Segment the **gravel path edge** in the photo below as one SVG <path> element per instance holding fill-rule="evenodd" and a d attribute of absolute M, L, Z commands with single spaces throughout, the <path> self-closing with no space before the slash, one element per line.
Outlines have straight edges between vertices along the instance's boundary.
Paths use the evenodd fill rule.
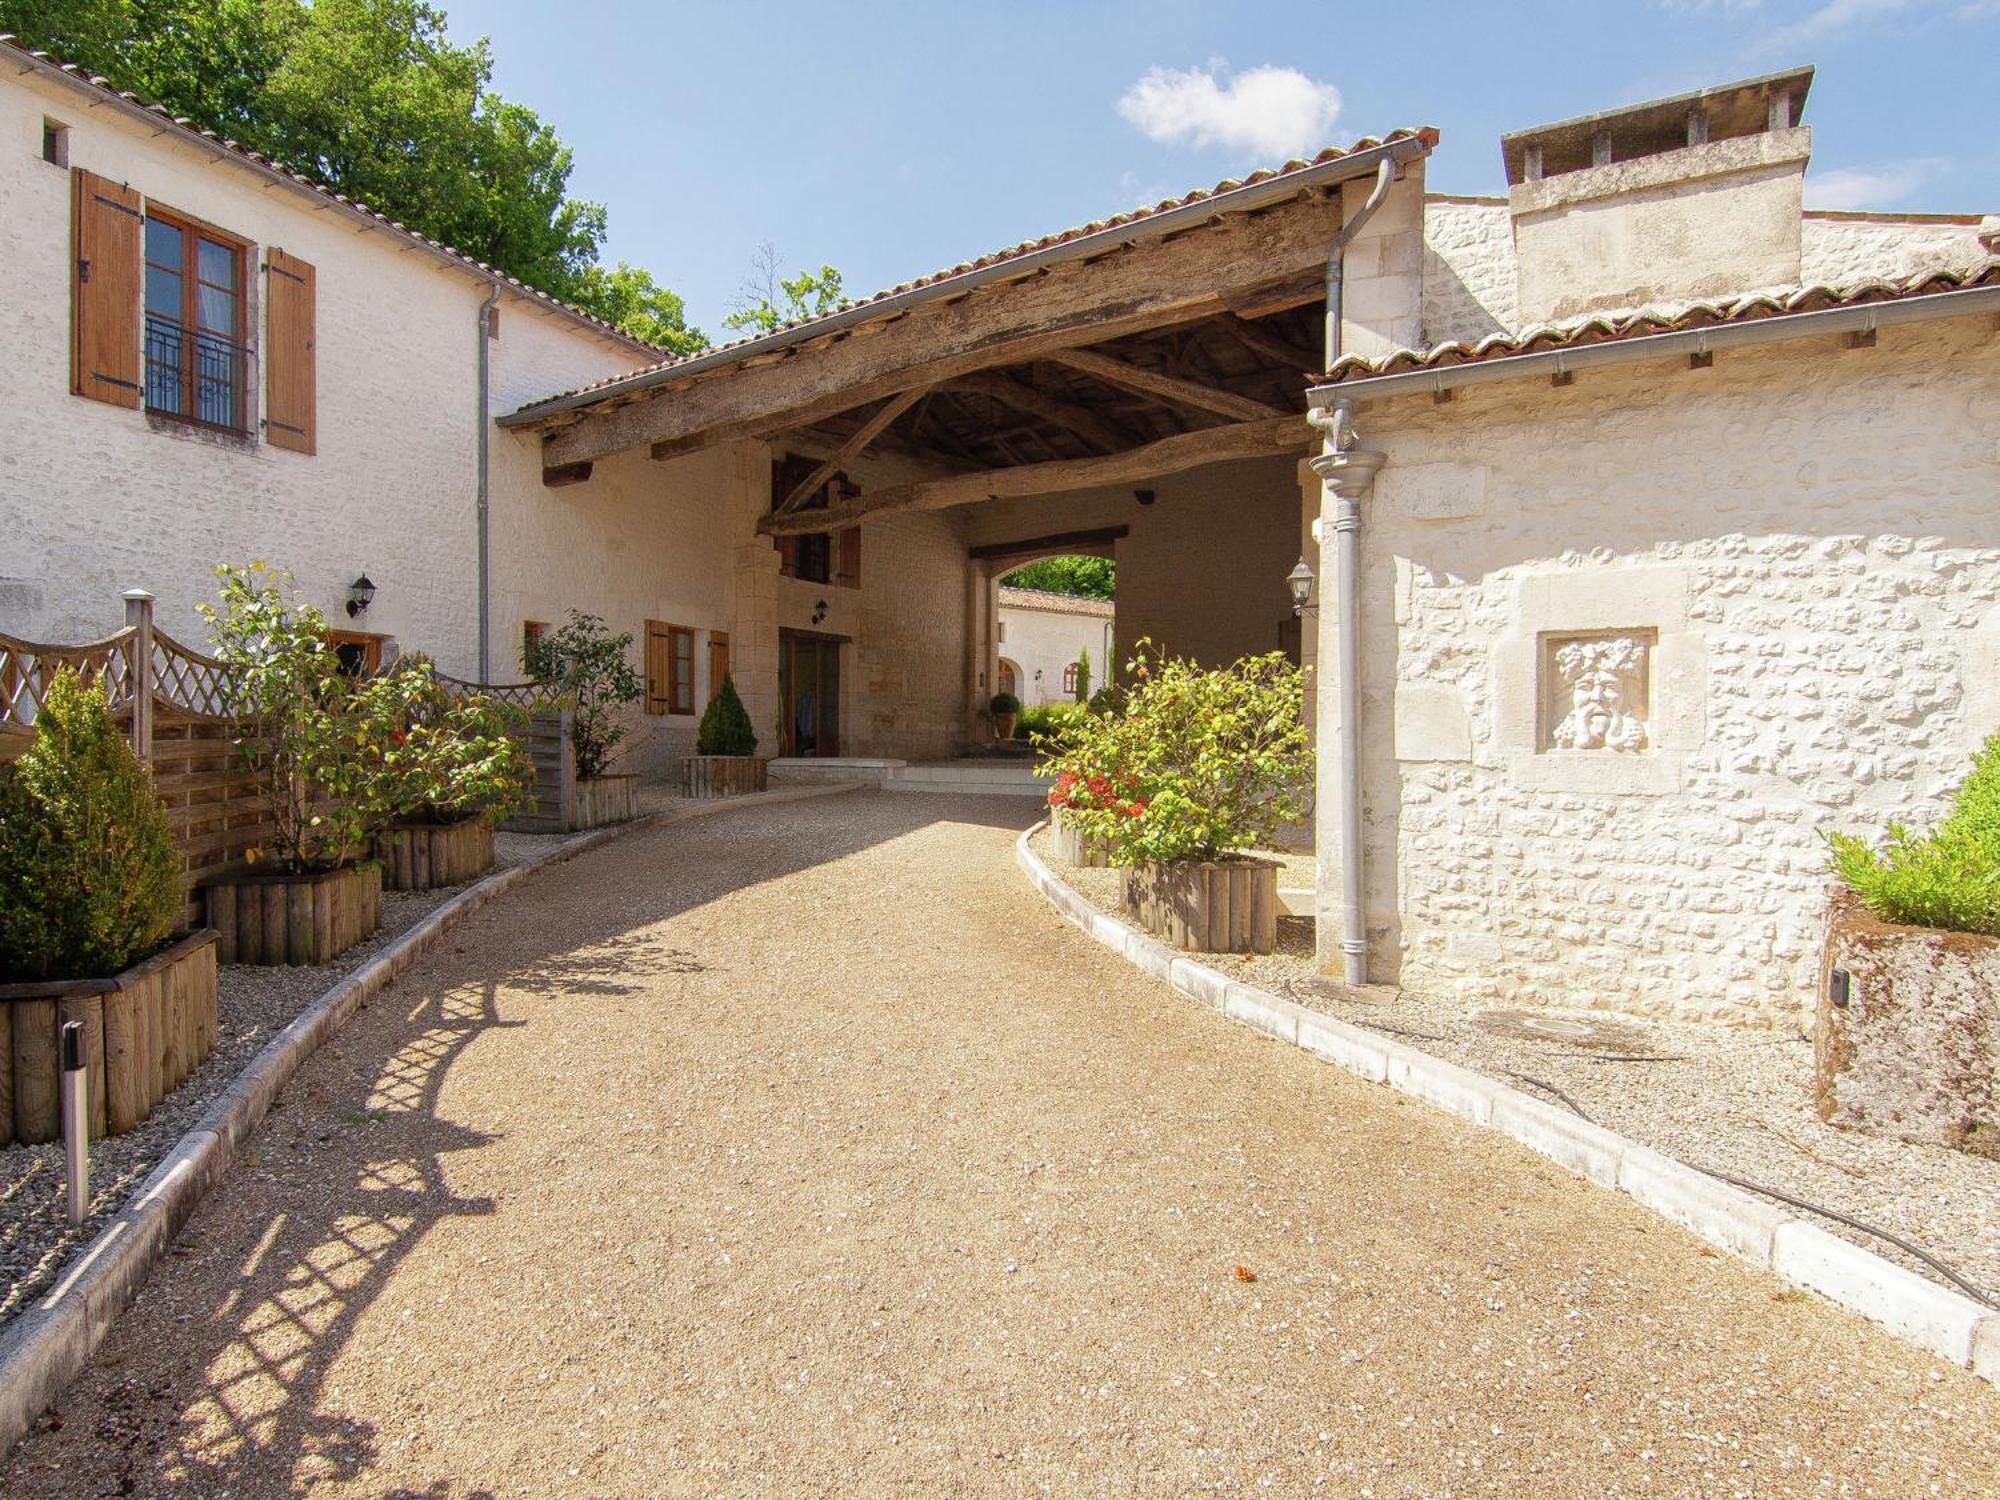
<path fill-rule="evenodd" d="M 1264 1034 L 1517 1141 L 1578 1175 L 1619 1192 L 1720 1248 L 1882 1325 L 1912 1343 L 2000 1386 L 2000 1314 L 1675 1159 L 1493 1079 L 1230 977 L 1187 956 L 1101 909 L 1059 876 L 1029 845 L 1046 820 L 1019 835 L 1015 859 L 1029 880 L 1069 923 L 1186 996 Z"/>
<path fill-rule="evenodd" d="M 342 1028 L 360 1006 L 386 988 L 467 917 L 540 870 L 645 829 L 751 806 L 853 793 L 854 784 L 829 784 L 786 788 L 672 808 L 576 835 L 516 865 L 495 872 L 438 907 L 366 964 L 341 978 L 265 1045 L 151 1172 L 124 1207 L 79 1254 L 50 1291 L 18 1314 L 0 1337 L 0 1453 L 8 1453 L 78 1374 L 208 1191 L 226 1175 L 241 1146 L 262 1121 L 279 1092 L 309 1057 Z"/>

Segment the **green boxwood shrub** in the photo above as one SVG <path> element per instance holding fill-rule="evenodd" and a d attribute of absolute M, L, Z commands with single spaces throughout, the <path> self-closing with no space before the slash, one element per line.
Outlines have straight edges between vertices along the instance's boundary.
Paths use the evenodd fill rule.
<path fill-rule="evenodd" d="M 703 756 L 750 756 L 754 754 L 757 741 L 750 718 L 733 683 L 733 677 L 726 673 L 720 687 L 704 711 L 697 732 L 697 754 Z"/>
<path fill-rule="evenodd" d="M 110 977 L 158 947 L 171 931 L 182 906 L 177 852 L 150 774 L 112 718 L 100 679 L 84 679 L 65 667 L 51 680 L 36 723 L 37 739 L 13 765 L 0 768 L 0 981 L 29 982 Z"/>
<path fill-rule="evenodd" d="M 1091 711 L 1082 703 L 1059 701 L 1041 705 L 1023 707 L 1016 719 L 1014 738 L 1032 743 L 1059 742 Z"/>
<path fill-rule="evenodd" d="M 1889 824 L 1887 843 L 1879 852 L 1851 834 L 1828 834 L 1835 871 L 1875 914 L 1892 923 L 2000 936 L 2000 732 L 1988 738 L 1953 798 L 1947 814 L 1930 835 L 1919 837 L 1902 824 Z"/>

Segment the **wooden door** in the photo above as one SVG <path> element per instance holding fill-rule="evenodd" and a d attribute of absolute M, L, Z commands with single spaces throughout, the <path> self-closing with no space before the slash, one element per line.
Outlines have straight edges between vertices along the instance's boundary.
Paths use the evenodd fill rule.
<path fill-rule="evenodd" d="M 831 757 L 840 755 L 839 691 L 839 640 L 788 631 L 781 636 L 780 667 L 781 700 L 784 706 L 783 743 L 786 756 Z"/>

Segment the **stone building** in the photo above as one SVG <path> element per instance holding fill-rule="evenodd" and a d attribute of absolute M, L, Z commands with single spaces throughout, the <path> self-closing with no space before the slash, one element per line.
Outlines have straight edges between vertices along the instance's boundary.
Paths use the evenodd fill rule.
<path fill-rule="evenodd" d="M 1359 682 L 1320 672 L 1319 943 L 1324 965 L 1436 993 L 1743 1022 L 1792 1022 L 1811 1001 L 1827 876 L 1822 833 L 1928 820 L 2000 717 L 2000 280 L 1992 219 L 1803 212 L 1808 70 L 1508 135 L 1505 199 L 1432 198 L 1423 204 L 1424 253 L 1401 276 L 1412 325 L 1400 348 L 1349 348 L 1309 397 L 1331 437 L 1323 458 L 1329 519 L 1346 494 L 1359 529 L 1319 525 L 1319 661 L 1337 664 L 1343 630 L 1358 631 Z M 1339 596 L 1341 535 L 1358 539 L 1358 590 Z M 1350 788 L 1358 788 L 1359 828 L 1343 828 Z M 1354 764 L 1340 750 L 1351 715 Z"/>
<path fill-rule="evenodd" d="M 998 579 L 1037 558 L 1083 553 L 1117 560 L 1119 636 L 1212 663 L 1283 648 L 1301 657 L 1317 704 L 1320 959 L 1328 970 L 1443 993 L 1754 1022 L 1791 1020 L 1808 1000 L 1829 830 L 1928 817 L 2000 710 L 2000 226 L 1971 216 L 1813 213 L 1802 208 L 1809 68 L 1515 133 L 1504 139 L 1505 198 L 1427 193 L 1435 129 L 1405 129 L 1002 250 L 769 334 L 674 359 L 72 70 L 9 45 L 0 90 L 0 314 L 12 356 L 0 369 L 0 632 L 71 640 L 114 627 L 119 589 L 150 587 L 167 629 L 191 638 L 212 563 L 261 555 L 289 567 L 336 620 L 363 572 L 379 593 L 355 624 L 356 650 L 424 649 L 460 675 L 510 678 L 523 634 L 581 608 L 638 637 L 649 681 L 636 764 L 664 774 L 724 669 L 733 672 L 766 752 L 819 759 L 951 757 L 990 735 L 985 708 L 1008 666 Z M 1301 620 L 1286 583 L 1303 553 L 1319 592 Z"/>
<path fill-rule="evenodd" d="M 1000 655 L 997 690 L 1012 693 L 1026 706 L 1076 701 L 1079 690 L 1103 685 L 1114 666 L 1115 607 L 1111 602 L 1002 584 L 997 594 L 997 643 Z"/>

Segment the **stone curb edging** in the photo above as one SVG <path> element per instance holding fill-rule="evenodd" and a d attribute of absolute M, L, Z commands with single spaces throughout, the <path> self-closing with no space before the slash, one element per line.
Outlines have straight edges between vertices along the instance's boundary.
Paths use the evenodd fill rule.
<path fill-rule="evenodd" d="M 856 785 L 831 785 L 788 788 L 672 808 L 573 836 L 521 864 L 491 874 L 436 908 L 362 966 L 342 977 L 262 1048 L 152 1171 L 125 1205 L 94 1238 L 51 1290 L 19 1313 L 0 1337 L 0 1455 L 9 1451 L 77 1374 L 211 1187 L 221 1180 L 282 1089 L 317 1048 L 338 1032 L 357 1010 L 433 949 L 459 923 L 536 872 L 646 828 L 697 819 L 737 808 L 851 793 Z"/>
<path fill-rule="evenodd" d="M 1703 1172 L 1510 1086 L 1227 976 L 1169 947 L 1098 907 L 1063 880 L 1028 845 L 1046 821 L 1024 832 L 1016 842 L 1016 860 L 1030 880 L 1067 920 L 1138 967 L 1221 1014 L 1480 1126 L 1499 1131 L 1581 1176 L 1625 1194 L 1711 1243 L 1863 1316 L 1990 1382 L 2000 1384 L 2000 1314 Z"/>

